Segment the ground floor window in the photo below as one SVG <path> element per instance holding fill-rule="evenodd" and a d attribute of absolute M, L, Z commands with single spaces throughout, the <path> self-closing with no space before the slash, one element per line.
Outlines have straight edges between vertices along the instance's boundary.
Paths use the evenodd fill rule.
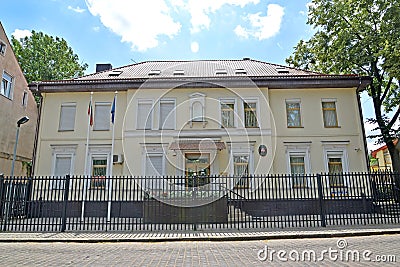
<path fill-rule="evenodd" d="M 290 155 L 290 167 L 291 175 L 292 187 L 297 188 L 306 187 L 307 185 L 307 179 L 305 175 L 306 174 L 305 161 L 305 157 L 304 153 L 303 155 L 299 154 L 301 155 Z"/>
<path fill-rule="evenodd" d="M 91 188 L 102 189 L 106 187 L 107 167 L 107 157 L 93 157 L 92 160 L 92 175 L 91 182 L 90 186 Z"/>
<path fill-rule="evenodd" d="M 188 187 L 193 187 L 202 186 L 206 184 L 210 183 L 210 153 L 185 153 L 185 165 L 186 185 Z"/>
<path fill-rule="evenodd" d="M 235 187 L 238 188 L 248 188 L 249 186 L 249 155 L 234 155 L 233 158 L 234 169 L 235 183 Z"/>

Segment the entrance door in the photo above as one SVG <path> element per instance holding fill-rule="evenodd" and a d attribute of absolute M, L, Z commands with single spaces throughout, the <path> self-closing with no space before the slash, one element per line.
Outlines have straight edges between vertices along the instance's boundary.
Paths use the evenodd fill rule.
<path fill-rule="evenodd" d="M 193 187 L 202 186 L 210 182 L 209 174 L 210 175 L 210 153 L 185 153 L 185 174 L 187 178 L 186 181 L 186 187 Z"/>

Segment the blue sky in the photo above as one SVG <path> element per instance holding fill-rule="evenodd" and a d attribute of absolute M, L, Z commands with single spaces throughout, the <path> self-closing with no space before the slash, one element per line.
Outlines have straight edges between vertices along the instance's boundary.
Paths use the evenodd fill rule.
<path fill-rule="evenodd" d="M 81 61 L 90 64 L 87 73 L 95 72 L 95 63 L 111 63 L 113 67 L 117 67 L 148 60 L 230 59 L 239 59 L 246 57 L 278 64 L 285 64 L 285 59 L 292 54 L 293 48 L 300 39 L 309 39 L 315 31 L 306 23 L 308 6 L 311 0 L 148 0 L 144 1 L 128 0 L 14 0 L 2 2 L 0 18 L 8 36 L 22 37 L 32 30 L 41 31 L 47 34 L 64 38 L 79 57 Z M 365 117 L 371 117 L 373 113 L 370 98 L 362 97 L 362 103 Z M 371 129 L 371 125 L 366 125 L 367 131 Z M 370 143 L 370 149 L 374 147 Z"/>

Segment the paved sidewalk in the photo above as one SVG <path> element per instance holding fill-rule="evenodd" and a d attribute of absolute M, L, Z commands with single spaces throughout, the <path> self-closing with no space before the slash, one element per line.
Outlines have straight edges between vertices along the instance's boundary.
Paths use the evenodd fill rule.
<path fill-rule="evenodd" d="M 74 242 L 85 243 L 108 242 L 143 242 L 188 241 L 234 241 L 257 240 L 284 239 L 318 238 L 333 237 L 366 236 L 373 235 L 396 234 L 400 234 L 400 225 L 371 225 L 365 226 L 355 225 L 353 226 L 339 226 L 323 228 L 296 228 L 267 230 L 265 229 L 253 229 L 227 230 L 221 229 L 217 231 L 192 231 L 170 232 L 166 231 L 138 232 L 90 232 L 40 233 L 35 232 L 29 233 L 0 233 L 0 242 Z"/>

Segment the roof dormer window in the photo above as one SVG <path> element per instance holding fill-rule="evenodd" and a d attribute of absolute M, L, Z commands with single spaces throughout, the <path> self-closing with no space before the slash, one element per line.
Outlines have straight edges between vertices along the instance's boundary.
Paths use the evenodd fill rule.
<path fill-rule="evenodd" d="M 218 75 L 226 75 L 227 74 L 227 70 L 225 69 L 216 69 L 215 74 Z"/>
<path fill-rule="evenodd" d="M 147 74 L 150 76 L 157 76 L 161 74 L 161 70 L 152 70 Z"/>
<path fill-rule="evenodd" d="M 284 67 L 276 67 L 276 71 L 280 74 L 285 74 L 289 73 L 289 70 Z"/>
<path fill-rule="evenodd" d="M 111 71 L 109 74 L 109 76 L 114 76 L 115 77 L 120 75 L 123 71 L 113 70 L 115 71 Z"/>
<path fill-rule="evenodd" d="M 181 76 L 185 74 L 184 71 L 185 70 L 175 70 L 173 74 L 175 76 Z"/>
<path fill-rule="evenodd" d="M 235 74 L 240 75 L 246 75 L 247 73 L 245 69 L 240 68 L 235 70 Z"/>

